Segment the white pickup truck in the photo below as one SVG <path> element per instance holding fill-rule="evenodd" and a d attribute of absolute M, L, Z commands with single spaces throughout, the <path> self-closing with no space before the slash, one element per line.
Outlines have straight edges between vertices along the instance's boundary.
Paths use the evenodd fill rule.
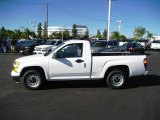
<path fill-rule="evenodd" d="M 70 40 L 65 42 L 52 51 L 46 54 L 42 55 L 33 55 L 19 58 L 14 61 L 13 66 L 14 67 L 11 73 L 12 78 L 18 82 L 22 82 L 26 88 L 34 90 L 34 89 L 38 89 L 42 87 L 46 81 L 50 81 L 71 80 L 97 80 L 101 79 L 105 80 L 108 86 L 114 89 L 122 88 L 125 84 L 128 77 L 141 75 L 145 75 L 149 72 L 146 71 L 147 59 L 145 55 L 139 55 L 127 54 L 123 52 L 109 53 L 92 53 L 91 50 L 90 43 L 85 40 Z"/>

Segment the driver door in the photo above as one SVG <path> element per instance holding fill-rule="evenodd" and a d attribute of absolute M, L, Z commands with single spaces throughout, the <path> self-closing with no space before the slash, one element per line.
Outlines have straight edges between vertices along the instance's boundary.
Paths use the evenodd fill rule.
<path fill-rule="evenodd" d="M 50 79 L 70 79 L 81 78 L 85 76 L 85 58 L 83 54 L 83 43 L 73 43 L 65 46 L 56 52 L 55 56 L 57 57 L 55 59 L 51 58 L 50 57 L 49 64 L 49 73 Z"/>

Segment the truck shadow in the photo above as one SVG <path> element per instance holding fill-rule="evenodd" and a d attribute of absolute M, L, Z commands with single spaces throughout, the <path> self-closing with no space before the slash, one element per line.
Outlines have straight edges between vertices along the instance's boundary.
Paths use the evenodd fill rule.
<path fill-rule="evenodd" d="M 160 86 L 160 76 L 156 75 L 146 75 L 148 76 L 144 76 L 134 77 L 130 78 L 127 83 L 125 88 L 127 89 L 132 88 L 141 87 L 156 86 Z"/>
<path fill-rule="evenodd" d="M 72 81 L 62 81 L 48 82 L 45 88 L 46 89 L 51 89 L 66 88 L 97 88 L 106 87 L 106 86 L 103 81 L 96 80 L 90 81 L 92 80 L 84 80 L 86 81 L 82 80 L 74 80 Z"/>
<path fill-rule="evenodd" d="M 85 81 L 76 80 L 72 81 L 64 81 L 48 82 L 48 83 L 44 89 L 50 89 L 67 88 L 103 88 L 107 87 L 107 84 L 106 86 L 105 81 L 94 80 L 92 81 L 89 80 Z M 160 76 L 156 75 L 149 75 L 145 76 L 133 77 L 128 80 L 126 85 L 124 89 L 130 89 L 140 87 L 156 86 L 160 86 Z"/>

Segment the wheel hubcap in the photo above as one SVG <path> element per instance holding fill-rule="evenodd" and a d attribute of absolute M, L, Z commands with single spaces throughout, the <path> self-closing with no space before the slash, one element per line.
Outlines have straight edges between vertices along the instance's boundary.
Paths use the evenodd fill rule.
<path fill-rule="evenodd" d="M 40 78 L 35 74 L 31 74 L 27 76 L 26 79 L 26 84 L 30 87 L 34 88 L 38 86 L 40 83 Z"/>
<path fill-rule="evenodd" d="M 112 85 L 117 87 L 122 85 L 124 81 L 123 76 L 120 74 L 114 74 L 111 79 L 111 83 Z"/>

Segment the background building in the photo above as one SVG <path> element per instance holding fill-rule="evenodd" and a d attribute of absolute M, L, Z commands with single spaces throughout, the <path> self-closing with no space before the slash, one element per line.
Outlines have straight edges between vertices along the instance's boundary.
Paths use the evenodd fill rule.
<path fill-rule="evenodd" d="M 158 35 L 154 36 L 153 35 L 153 40 L 160 40 L 160 36 Z"/>
<path fill-rule="evenodd" d="M 60 26 L 49 26 L 48 29 L 48 35 L 49 37 L 52 33 L 57 32 L 62 32 L 62 29 L 64 32 L 65 29 L 68 30 L 70 35 L 72 35 L 72 27 Z M 86 27 L 88 26 L 81 25 L 77 25 L 76 30 L 77 28 L 77 34 L 80 36 L 84 36 L 88 28 Z"/>

